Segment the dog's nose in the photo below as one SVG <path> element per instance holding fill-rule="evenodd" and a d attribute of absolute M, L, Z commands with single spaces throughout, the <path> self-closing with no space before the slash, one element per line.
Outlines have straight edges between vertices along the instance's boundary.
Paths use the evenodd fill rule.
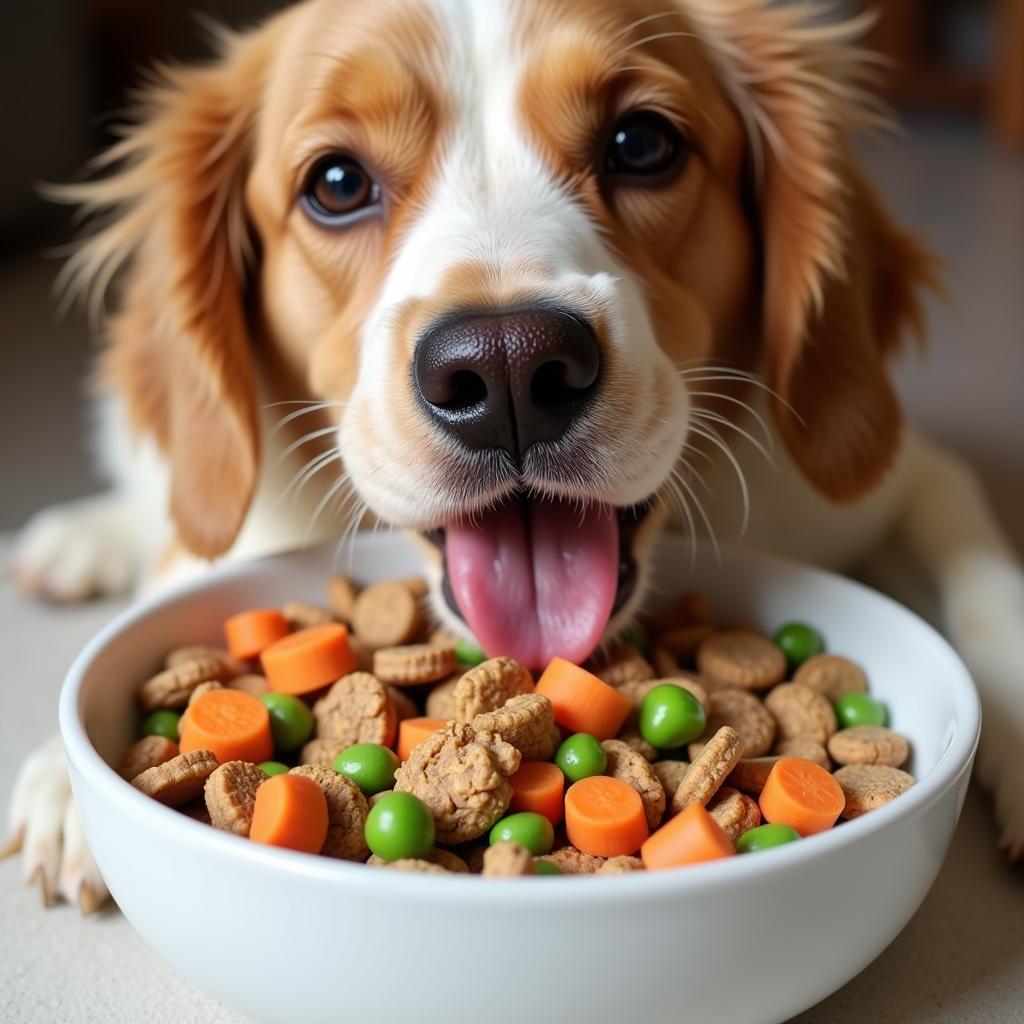
<path fill-rule="evenodd" d="M 419 339 L 414 356 L 414 382 L 429 413 L 443 427 L 472 449 L 500 448 L 518 458 L 532 443 L 561 439 L 595 394 L 602 360 L 594 331 L 584 319 L 556 309 L 531 308 L 506 312 L 466 313 L 445 319 L 428 328 Z"/>

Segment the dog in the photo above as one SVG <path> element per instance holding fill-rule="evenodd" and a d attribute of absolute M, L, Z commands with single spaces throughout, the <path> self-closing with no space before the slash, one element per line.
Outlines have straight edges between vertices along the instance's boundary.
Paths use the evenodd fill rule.
<path fill-rule="evenodd" d="M 978 683 L 987 722 L 978 770 L 995 797 L 1002 846 L 1014 861 L 1024 856 L 1023 576 L 968 467 L 906 425 L 885 366 L 909 333 L 923 331 L 920 292 L 936 283 L 933 259 L 893 222 L 857 166 L 848 133 L 882 119 L 870 96 L 870 59 L 856 44 L 866 22 L 825 23 L 816 7 L 759 0 L 379 0 L 305 0 L 246 33 L 221 35 L 218 58 L 204 67 L 166 69 L 148 88 L 124 136 L 98 163 L 99 177 L 62 193 L 104 222 L 69 262 L 66 278 L 101 310 L 107 284 L 118 281 L 99 370 L 101 453 L 116 483 L 108 494 L 42 512 L 23 532 L 14 567 L 27 590 L 66 600 L 183 578 L 222 557 L 245 558 L 324 539 L 373 518 L 421 539 L 435 612 L 443 626 L 537 667 L 555 653 L 579 660 L 627 626 L 645 602 L 650 544 L 665 523 L 697 534 L 743 533 L 743 543 L 843 571 L 867 564 L 890 536 L 914 559 L 940 603 L 945 626 Z M 104 895 L 70 801 L 58 743 L 37 752 L 16 786 L 11 833 L 24 846 L 25 874 L 89 908 Z"/>

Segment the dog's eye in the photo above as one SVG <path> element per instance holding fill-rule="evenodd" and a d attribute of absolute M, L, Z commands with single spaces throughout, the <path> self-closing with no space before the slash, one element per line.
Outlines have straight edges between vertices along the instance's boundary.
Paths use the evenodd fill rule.
<path fill-rule="evenodd" d="M 665 117 L 652 111 L 636 111 L 625 116 L 613 129 L 605 160 L 605 169 L 608 174 L 631 178 L 664 179 L 682 169 L 688 154 L 688 148 L 684 137 Z"/>
<path fill-rule="evenodd" d="M 339 154 L 333 154 L 318 161 L 309 173 L 301 198 L 301 202 L 311 217 L 318 222 L 330 226 L 337 226 L 350 222 L 359 213 L 378 204 L 380 200 L 380 189 L 366 169 L 355 159 Z"/>

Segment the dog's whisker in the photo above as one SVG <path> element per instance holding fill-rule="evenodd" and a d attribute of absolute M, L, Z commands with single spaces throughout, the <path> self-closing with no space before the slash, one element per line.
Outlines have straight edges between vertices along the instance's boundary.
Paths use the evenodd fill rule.
<path fill-rule="evenodd" d="M 739 537 L 742 538 L 745 534 L 749 524 L 750 508 L 750 498 L 748 485 L 741 466 L 729 447 L 710 425 L 691 424 L 690 430 L 699 436 L 703 437 L 721 450 L 730 463 L 737 477 L 742 495 L 743 514 Z"/>
<path fill-rule="evenodd" d="M 330 409 L 343 407 L 345 403 L 337 402 L 282 402 L 264 406 L 265 410 L 277 405 L 302 404 L 304 407 L 281 418 L 271 431 L 271 437 L 275 436 L 286 425 L 296 419 L 315 412 L 325 411 Z"/>
<path fill-rule="evenodd" d="M 279 464 L 300 447 L 316 439 L 336 432 L 337 427 L 333 425 L 319 429 L 306 433 L 286 447 L 277 457 L 277 464 Z"/>
<path fill-rule="evenodd" d="M 696 493 L 685 479 L 674 470 L 673 472 L 676 480 L 696 506 L 698 512 L 703 522 L 716 557 L 717 562 L 721 565 L 721 552 L 718 540 L 711 521 L 700 500 Z"/>
<path fill-rule="evenodd" d="M 328 489 L 318 503 L 313 512 L 306 529 L 306 541 L 310 539 L 318 521 L 320 516 L 331 500 L 338 492 L 341 488 L 349 484 L 348 473 L 342 473 L 338 478 Z"/>
<path fill-rule="evenodd" d="M 618 32 L 612 37 L 613 41 L 620 39 L 628 35 L 636 29 L 645 24 L 671 16 L 682 17 L 682 13 L 678 10 L 673 10 L 669 9 L 655 14 L 649 15 L 636 19 Z"/>
<path fill-rule="evenodd" d="M 727 417 L 709 410 L 693 409 L 690 415 L 706 423 L 715 423 L 733 430 L 749 441 L 774 469 L 777 469 L 773 456 L 760 440 L 751 433 Z"/>
<path fill-rule="evenodd" d="M 679 461 L 686 471 L 692 475 L 701 485 L 709 497 L 713 496 L 713 490 L 704 475 L 692 465 L 685 456 L 681 456 Z M 699 454 L 710 462 L 712 461 L 706 453 L 688 443 L 684 445 L 684 449 L 696 454 Z"/>
<path fill-rule="evenodd" d="M 282 492 L 279 500 L 286 498 L 294 491 L 294 496 L 298 497 L 309 481 L 326 466 L 336 460 L 341 461 L 341 452 L 335 448 L 311 459 L 294 475 L 292 479 Z"/>
<path fill-rule="evenodd" d="M 621 51 L 623 55 L 649 43 L 664 39 L 673 38 L 682 38 L 695 39 L 700 38 L 693 33 L 681 31 L 667 31 L 646 36 L 630 44 Z"/>
<path fill-rule="evenodd" d="M 676 481 L 671 475 L 665 482 L 665 487 L 675 499 L 687 523 L 687 531 L 690 539 L 691 569 L 695 562 L 696 556 L 696 522 L 685 498 Z M 670 514 L 672 510 L 667 505 L 665 495 L 661 493 L 660 498 L 665 503 Z"/>
<path fill-rule="evenodd" d="M 765 444 L 769 451 L 774 452 L 774 441 L 772 432 L 763 417 L 748 403 L 738 398 L 723 393 L 711 391 L 691 391 L 690 397 L 706 397 L 731 403 L 744 409 L 759 425 L 765 436 Z"/>

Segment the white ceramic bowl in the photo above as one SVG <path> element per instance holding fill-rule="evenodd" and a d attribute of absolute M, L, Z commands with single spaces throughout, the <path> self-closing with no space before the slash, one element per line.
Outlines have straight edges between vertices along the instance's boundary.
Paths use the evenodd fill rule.
<path fill-rule="evenodd" d="M 117 618 L 90 643 L 72 666 L 61 698 L 60 723 L 87 837 L 115 900 L 148 944 L 181 976 L 257 1021 L 279 1024 L 404 1021 L 506 1024 L 571 1018 L 591 1022 L 765 1024 L 782 1021 L 832 993 L 874 959 L 900 931 L 920 904 L 941 865 L 964 798 L 979 731 L 979 707 L 971 681 L 954 652 L 928 625 L 887 599 L 846 579 L 759 556 L 728 554 L 721 568 L 705 550 L 691 567 L 687 543 L 669 536 L 656 559 L 660 592 L 698 588 L 708 591 L 720 616 L 772 628 L 789 619 L 808 620 L 824 630 L 831 650 L 853 656 L 867 669 L 873 692 L 888 704 L 895 727 L 912 738 L 917 786 L 890 805 L 829 832 L 770 852 L 664 873 L 590 879 L 548 878 L 506 880 L 408 875 L 273 849 L 211 829 L 140 795 L 110 769 L 130 742 L 136 722 L 135 690 L 168 648 L 218 639 L 221 620 L 238 609 L 321 597 L 334 553 L 323 549 L 218 569 L 198 583 L 139 605 Z M 416 555 L 398 536 L 359 536 L 347 571 L 364 581 L 406 575 L 416 570 Z"/>

